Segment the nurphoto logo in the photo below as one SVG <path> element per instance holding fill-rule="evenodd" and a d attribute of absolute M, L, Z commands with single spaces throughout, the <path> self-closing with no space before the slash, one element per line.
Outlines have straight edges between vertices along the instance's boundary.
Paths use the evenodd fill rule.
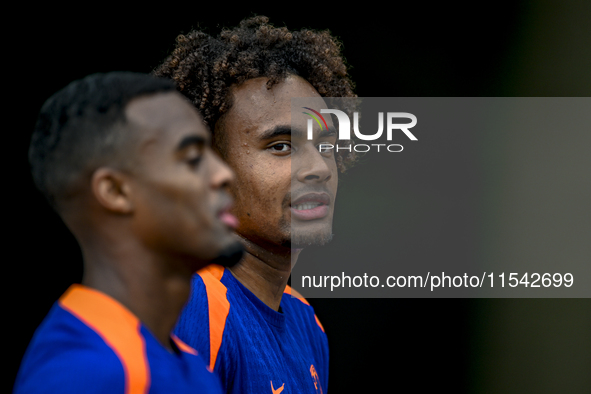
<path fill-rule="evenodd" d="M 376 133 L 372 134 L 362 134 L 359 128 L 359 113 L 354 111 L 353 130 L 354 134 L 359 140 L 366 141 L 374 141 L 381 137 L 384 131 L 384 118 L 386 118 L 386 140 L 390 142 L 395 131 L 401 131 L 412 141 L 418 140 L 415 136 L 409 129 L 413 128 L 417 123 L 417 117 L 411 113 L 403 112 L 387 112 L 385 116 L 383 112 L 378 112 L 378 129 Z M 351 123 L 347 114 L 341 110 L 333 109 L 320 109 L 320 112 L 308 107 L 302 107 L 311 112 L 302 112 L 312 117 L 307 122 L 307 140 L 313 140 L 313 130 L 314 120 L 320 127 L 322 131 L 328 128 L 326 121 L 322 114 L 334 114 L 338 120 L 338 140 L 351 140 Z M 331 149 L 340 150 L 353 150 L 357 152 L 368 152 L 374 147 L 380 153 L 380 147 L 386 147 L 387 152 L 402 152 L 403 146 L 399 144 L 359 144 L 342 146 L 324 143 L 319 145 L 319 151 L 324 152 Z M 395 123 L 394 119 L 409 119 L 411 123 Z"/>

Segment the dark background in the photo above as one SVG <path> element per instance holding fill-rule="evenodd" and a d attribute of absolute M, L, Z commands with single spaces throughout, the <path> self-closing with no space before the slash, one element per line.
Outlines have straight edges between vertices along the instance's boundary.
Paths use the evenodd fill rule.
<path fill-rule="evenodd" d="M 5 258 L 8 313 L 4 320 L 9 361 L 8 386 L 13 382 L 21 357 L 34 331 L 56 299 L 72 283 L 81 280 L 82 270 L 80 250 L 69 232 L 36 191 L 29 176 L 26 152 L 38 110 L 46 98 L 69 82 L 95 72 L 122 70 L 149 72 L 172 50 L 176 35 L 200 27 L 215 35 L 222 26 L 234 26 L 243 18 L 255 13 L 269 16 L 274 25 L 301 28 L 328 29 L 341 40 L 359 96 L 589 96 L 591 89 L 591 6 L 586 1 L 500 1 L 486 3 L 389 4 L 358 3 L 354 7 L 288 2 L 270 8 L 213 3 L 207 7 L 168 2 L 153 8 L 126 8 L 97 3 L 98 7 L 64 8 L 52 5 L 19 9 L 4 16 L 17 27 L 5 34 L 4 79 L 8 81 L 6 118 L 8 141 L 8 181 L 4 190 L 8 220 Z M 313 299 L 312 303 L 329 336 L 331 347 L 330 393 L 410 391 L 414 392 L 543 393 L 588 393 L 591 388 L 591 302 L 587 300 Z"/>

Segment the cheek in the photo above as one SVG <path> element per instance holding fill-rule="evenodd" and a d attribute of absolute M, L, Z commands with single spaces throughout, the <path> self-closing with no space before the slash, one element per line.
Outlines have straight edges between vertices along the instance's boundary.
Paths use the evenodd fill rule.
<path fill-rule="evenodd" d="M 232 189 L 235 199 L 235 210 L 237 214 L 245 215 L 249 212 L 251 220 L 254 213 L 260 215 L 264 213 L 264 217 L 275 216 L 282 210 L 282 205 L 286 195 L 289 192 L 291 183 L 291 168 L 288 161 L 281 162 L 263 157 L 259 158 L 258 164 L 255 160 L 250 162 L 244 167 L 234 169 L 236 176 L 236 180 Z"/>
<path fill-rule="evenodd" d="M 337 193 L 338 187 L 338 180 L 339 174 L 337 170 L 336 166 L 335 166 L 332 171 L 332 177 L 330 181 L 329 182 L 329 186 L 332 190 L 334 194 L 335 198 Z"/>
<path fill-rule="evenodd" d="M 197 231 L 209 226 L 211 222 L 211 218 L 208 211 L 211 204 L 210 197 L 194 179 L 188 179 L 184 181 L 172 182 L 161 182 L 151 187 L 144 201 L 143 214 L 148 217 L 158 225 L 169 228 L 175 229 L 179 232 L 182 230 L 188 232 Z"/>

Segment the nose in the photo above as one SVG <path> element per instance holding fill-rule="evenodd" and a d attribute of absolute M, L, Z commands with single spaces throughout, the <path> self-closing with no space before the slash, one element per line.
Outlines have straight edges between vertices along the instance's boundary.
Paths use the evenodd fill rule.
<path fill-rule="evenodd" d="M 305 148 L 300 150 L 301 154 L 292 159 L 292 169 L 296 174 L 296 178 L 299 182 L 306 183 L 321 183 L 328 182 L 333 175 L 331 167 L 329 165 L 328 160 L 334 160 L 334 157 L 327 158 L 323 157 L 317 149 L 311 144 L 306 144 Z"/>
<path fill-rule="evenodd" d="M 229 188 L 234 181 L 235 174 L 230 167 L 215 153 L 211 152 L 212 160 L 212 165 L 211 186 L 216 189 Z"/>

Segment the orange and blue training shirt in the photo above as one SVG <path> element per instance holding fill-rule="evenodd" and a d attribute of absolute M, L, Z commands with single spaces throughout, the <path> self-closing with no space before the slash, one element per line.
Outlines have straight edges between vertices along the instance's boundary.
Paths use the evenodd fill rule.
<path fill-rule="evenodd" d="M 105 393 L 120 394 L 173 393 L 221 393 L 219 380 L 210 372 L 197 352 L 172 335 L 171 340 L 175 353 L 168 351 L 132 313 L 117 301 L 101 292 L 81 285 L 72 285 L 54 305 L 36 332 L 23 359 L 14 388 L 14 393 Z"/>
<path fill-rule="evenodd" d="M 220 378 L 224 392 L 228 393 L 313 394 L 326 393 L 328 382 L 328 344 L 325 332 L 309 303 L 298 294 L 291 295 L 292 291 L 288 285 L 282 297 L 279 312 L 267 306 L 235 278 L 229 270 L 217 265 L 211 265 L 194 275 L 190 300 L 182 313 L 175 331 L 180 338 L 199 351 L 211 368 Z"/>

